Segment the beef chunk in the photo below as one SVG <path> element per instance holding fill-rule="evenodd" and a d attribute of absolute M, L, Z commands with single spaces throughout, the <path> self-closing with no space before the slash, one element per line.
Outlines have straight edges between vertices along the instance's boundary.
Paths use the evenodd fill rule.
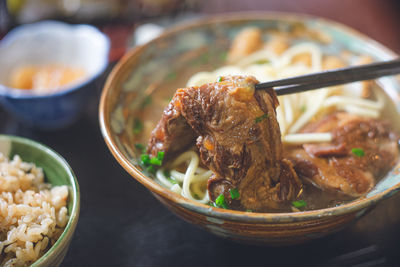
<path fill-rule="evenodd" d="M 318 122 L 312 123 L 304 128 L 302 132 L 331 132 L 333 136 L 333 141 L 329 143 L 317 144 L 307 144 L 303 145 L 304 150 L 300 149 L 289 150 L 286 154 L 294 164 L 295 171 L 302 177 L 311 179 L 315 184 L 324 189 L 337 190 L 349 196 L 360 196 L 372 189 L 378 179 L 394 166 L 398 159 L 398 149 L 397 145 L 398 137 L 390 129 L 387 123 L 373 119 L 357 116 L 341 112 L 329 115 Z M 364 155 L 358 155 L 352 152 L 354 148 L 361 149 Z"/>
<path fill-rule="evenodd" d="M 165 159 L 167 160 L 179 153 L 184 151 L 195 142 L 196 137 L 195 133 L 180 112 L 176 109 L 175 104 L 175 99 L 173 99 L 164 111 L 161 119 L 155 128 L 152 132 L 148 145 L 148 153 L 156 156 L 158 151 L 165 151 Z"/>
<path fill-rule="evenodd" d="M 168 155 L 196 143 L 203 164 L 213 171 L 214 175 L 208 182 L 209 197 L 212 201 L 220 194 L 224 194 L 229 203 L 232 203 L 228 189 L 237 188 L 240 194 L 240 205 L 246 209 L 258 210 L 278 208 L 281 203 L 294 199 L 301 188 L 301 184 L 290 162 L 286 161 L 282 158 L 282 148 L 279 125 L 276 119 L 275 109 L 278 105 L 278 101 L 273 90 L 265 91 L 255 91 L 254 85 L 259 82 L 254 77 L 229 76 L 221 78 L 221 82 L 208 84 L 198 87 L 178 89 L 171 102 L 153 133 L 150 139 L 148 150 L 154 155 L 160 150 L 164 150 Z M 172 128 L 185 130 L 187 136 L 181 132 L 170 131 Z M 187 122 L 187 126 L 176 126 L 183 121 Z M 185 135 L 185 142 L 180 139 Z"/>

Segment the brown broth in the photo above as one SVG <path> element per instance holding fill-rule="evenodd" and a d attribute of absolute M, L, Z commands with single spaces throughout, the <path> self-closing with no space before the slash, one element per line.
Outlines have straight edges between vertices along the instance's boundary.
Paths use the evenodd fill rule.
<path fill-rule="evenodd" d="M 193 68 L 189 70 L 183 70 L 179 72 L 180 76 L 176 80 L 164 83 L 154 90 L 151 96 L 152 101 L 141 113 L 136 115 L 145 123 L 139 140 L 144 144 L 147 144 L 149 136 L 161 117 L 163 111 L 174 94 L 177 88 L 185 87 L 187 81 L 194 71 Z M 278 210 L 266 210 L 263 212 L 286 212 L 310 210 L 314 210 L 333 207 L 349 202 L 355 199 L 354 197 L 347 196 L 339 192 L 334 192 L 320 189 L 309 182 L 302 180 L 304 186 L 302 195 L 299 199 L 306 201 L 308 207 L 297 210 L 292 207 L 291 202 L 284 205 Z M 400 133 L 400 125 L 393 122 L 399 121 L 399 115 L 393 102 L 385 92 L 385 100 L 387 104 L 381 114 L 381 118 L 388 120 L 390 117 L 391 124 L 395 132 Z M 373 89 L 376 90 L 382 90 L 379 86 L 375 85 Z M 284 149 L 291 149 L 285 146 L 284 146 Z M 379 177 L 378 181 L 383 177 Z M 204 71 L 204 65 L 202 69 Z"/>

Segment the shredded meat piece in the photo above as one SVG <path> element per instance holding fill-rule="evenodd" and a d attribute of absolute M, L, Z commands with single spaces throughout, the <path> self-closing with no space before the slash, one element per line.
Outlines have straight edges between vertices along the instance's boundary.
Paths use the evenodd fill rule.
<path fill-rule="evenodd" d="M 399 156 L 398 145 L 398 137 L 395 133 L 391 131 L 388 123 L 369 118 L 366 118 L 342 112 L 338 112 L 327 116 L 318 122 L 307 125 L 302 132 L 331 132 L 333 136 L 333 141 L 329 143 L 317 144 L 307 144 L 303 145 L 304 149 L 289 149 L 285 154 L 293 163 L 296 171 L 300 177 L 308 178 L 312 180 L 315 184 L 324 189 L 337 190 L 349 196 L 360 196 L 371 190 L 379 178 L 392 168 L 397 161 Z M 356 148 L 361 150 L 365 155 L 358 155 L 351 151 Z"/>
<path fill-rule="evenodd" d="M 235 76 L 221 77 L 220 82 L 206 84 L 202 86 L 178 89 L 169 105 L 151 136 L 148 147 L 148 152 L 154 155 L 162 149 L 168 157 L 191 146 L 196 143 L 203 164 L 213 171 L 214 175 L 208 182 L 209 198 L 214 201 L 220 194 L 224 194 L 227 201 L 231 206 L 254 210 L 278 209 L 282 203 L 295 199 L 302 186 L 300 181 L 290 162 L 282 158 L 282 148 L 279 125 L 276 119 L 275 109 L 279 103 L 273 90 L 265 90 L 255 91 L 254 85 L 259 82 L 253 77 Z M 237 188 L 240 194 L 239 203 L 232 200 L 228 190 L 233 188 Z"/>

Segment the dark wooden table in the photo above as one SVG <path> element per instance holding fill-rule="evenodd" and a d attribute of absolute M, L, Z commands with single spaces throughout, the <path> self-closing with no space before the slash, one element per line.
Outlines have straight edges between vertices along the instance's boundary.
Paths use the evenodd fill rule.
<path fill-rule="evenodd" d="M 352 263 L 348 261 L 331 261 L 338 256 L 367 247 L 375 252 L 369 254 L 376 264 L 367 266 L 400 266 L 400 194 L 382 202 L 366 216 L 342 231 L 324 238 L 300 245 L 287 247 L 268 247 L 243 245 L 216 237 L 179 219 L 165 208 L 142 186 L 127 174 L 111 155 L 106 146 L 100 133 L 97 112 L 97 105 L 103 81 L 99 81 L 93 92 L 93 98 L 84 117 L 70 128 L 54 132 L 42 132 L 29 129 L 0 110 L 1 132 L 28 137 L 43 143 L 53 148 L 66 158 L 77 175 L 81 190 L 81 211 L 78 226 L 69 251 L 62 265 L 67 266 L 265 266 L 347 266 Z M 394 50 L 400 52 L 400 5 L 393 1 L 363 0 L 342 1 L 332 0 L 281 0 L 275 1 L 248 0 L 244 1 L 201 1 L 200 11 L 204 13 L 218 13 L 222 11 L 271 10 L 298 12 L 318 15 L 339 21 L 355 28 L 388 46 Z"/>

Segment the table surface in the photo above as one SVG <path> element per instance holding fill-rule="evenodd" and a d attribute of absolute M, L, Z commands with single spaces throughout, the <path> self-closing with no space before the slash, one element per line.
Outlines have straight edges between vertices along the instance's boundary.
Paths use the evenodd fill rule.
<path fill-rule="evenodd" d="M 372 256 L 379 259 L 374 266 L 400 266 L 400 210 L 398 206 L 400 194 L 382 202 L 368 214 L 355 223 L 335 234 L 305 244 L 287 247 L 270 247 L 245 245 L 222 239 L 185 222 L 174 215 L 163 206 L 141 185 L 128 175 L 112 156 L 104 143 L 99 127 L 97 112 L 97 105 L 104 79 L 93 88 L 93 97 L 84 116 L 74 125 L 66 129 L 53 132 L 41 132 L 27 128 L 0 109 L 1 132 L 27 137 L 43 143 L 55 149 L 69 162 L 78 178 L 81 190 L 81 209 L 79 222 L 69 251 L 62 266 L 242 266 L 262 265 L 279 266 L 292 265 L 301 266 L 342 265 L 331 261 L 334 257 L 367 247 L 375 251 Z M 400 32 L 398 28 L 400 21 L 400 5 L 393 1 L 356 0 L 352 1 L 318 0 L 293 1 L 289 0 L 269 1 L 245 0 L 247 1 L 208 1 L 200 6 L 200 11 L 204 13 L 218 13 L 222 11 L 255 10 L 272 10 L 296 12 L 318 15 L 342 22 L 363 32 L 400 53 Z"/>

